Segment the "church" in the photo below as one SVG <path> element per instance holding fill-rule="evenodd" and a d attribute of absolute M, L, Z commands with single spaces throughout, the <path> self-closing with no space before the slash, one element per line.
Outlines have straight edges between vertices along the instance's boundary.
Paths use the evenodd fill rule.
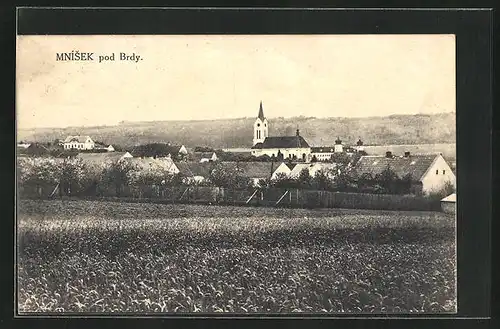
<path fill-rule="evenodd" d="M 311 148 L 304 138 L 299 133 L 299 129 L 297 129 L 295 136 L 284 136 L 270 137 L 268 133 L 269 129 L 269 121 L 264 117 L 263 107 L 261 101 L 258 115 L 253 126 L 253 140 L 252 155 L 257 157 L 265 155 L 288 159 L 307 161 L 311 158 Z"/>

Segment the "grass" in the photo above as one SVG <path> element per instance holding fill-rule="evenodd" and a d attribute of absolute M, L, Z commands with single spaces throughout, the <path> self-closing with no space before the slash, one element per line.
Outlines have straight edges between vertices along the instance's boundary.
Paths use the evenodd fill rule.
<path fill-rule="evenodd" d="M 439 213 L 324 210 L 318 210 L 182 205 L 134 204 L 87 201 L 20 201 L 18 220 L 18 303 L 20 312 L 264 312 L 385 313 L 421 313 L 454 312 L 456 307 L 454 218 Z"/>

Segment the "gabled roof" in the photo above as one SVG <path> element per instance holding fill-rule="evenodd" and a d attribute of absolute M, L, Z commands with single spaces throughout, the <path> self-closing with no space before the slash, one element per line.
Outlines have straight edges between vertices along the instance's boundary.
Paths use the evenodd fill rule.
<path fill-rule="evenodd" d="M 212 158 L 212 157 L 215 152 L 195 152 L 194 154 L 194 158 L 199 160 L 204 159 L 208 159 Z"/>
<path fill-rule="evenodd" d="M 211 164 L 195 162 L 175 162 L 175 164 L 179 171 L 182 176 L 188 177 L 201 176 L 205 178 L 208 178 L 212 166 Z"/>
<path fill-rule="evenodd" d="M 356 164 L 356 169 L 359 174 L 369 173 L 373 175 L 382 173 L 385 169 L 390 168 L 400 179 L 409 174 L 411 174 L 414 181 L 420 181 L 424 175 L 439 155 L 433 154 L 429 154 L 425 155 L 412 155 L 408 157 L 396 157 L 389 158 L 385 156 L 362 156 Z"/>
<path fill-rule="evenodd" d="M 34 149 L 48 151 L 48 148 L 45 146 L 39 143 L 32 143 L 26 148 L 29 150 L 36 150 Z"/>
<path fill-rule="evenodd" d="M 111 162 L 118 161 L 123 158 L 127 156 L 131 156 L 129 152 L 104 152 L 102 153 L 79 153 L 76 157 L 81 159 L 85 161 L 96 162 Z"/>
<path fill-rule="evenodd" d="M 299 176 L 302 170 L 306 169 L 309 170 L 315 164 L 309 163 L 297 163 L 291 171 L 290 176 Z"/>
<path fill-rule="evenodd" d="M 80 135 L 82 136 L 78 135 L 80 136 L 68 136 L 64 141 L 64 143 L 68 143 L 73 141 L 77 141 L 79 143 L 85 143 L 90 137 L 91 136 L 86 136 Z"/>
<path fill-rule="evenodd" d="M 167 170 L 174 169 L 171 167 L 175 166 L 174 162 L 169 158 L 156 159 L 152 158 L 127 158 L 126 160 L 131 163 L 138 167 L 138 169 L 144 170 L 151 169 L 163 169 Z"/>
<path fill-rule="evenodd" d="M 27 148 L 31 146 L 31 143 L 19 143 L 18 142 L 17 147 L 22 148 Z"/>
<path fill-rule="evenodd" d="M 455 203 L 456 201 L 456 193 L 454 193 L 446 197 L 441 200 L 443 202 L 451 202 Z"/>
<path fill-rule="evenodd" d="M 321 170 L 325 172 L 325 173 L 329 170 L 333 169 L 337 166 L 336 165 L 335 163 L 320 163 L 317 162 L 313 163 L 299 163 L 295 165 L 290 174 L 290 176 L 294 177 L 298 177 L 300 174 L 302 170 L 306 169 L 308 170 L 310 175 L 313 176 L 319 171 Z"/>
<path fill-rule="evenodd" d="M 171 154 L 171 155 L 175 155 L 179 153 L 181 148 L 182 148 L 182 145 L 169 145 L 167 149 L 168 149 Z"/>
<path fill-rule="evenodd" d="M 227 170 L 238 171 L 241 176 L 249 178 L 259 178 L 261 179 L 270 178 L 273 172 L 278 168 L 280 164 L 276 163 L 268 162 L 221 162 L 221 165 L 225 167 Z"/>
<path fill-rule="evenodd" d="M 278 137 L 266 137 L 264 141 L 261 146 L 257 147 L 258 143 L 253 148 L 271 149 L 272 148 L 309 148 L 308 144 L 302 136 L 282 136 Z"/>
<path fill-rule="evenodd" d="M 329 170 L 333 169 L 337 167 L 337 164 L 335 163 L 327 163 L 315 162 L 312 167 L 309 167 L 317 171 L 318 170 Z"/>
<path fill-rule="evenodd" d="M 160 146 L 156 145 L 157 146 L 151 146 L 150 144 L 146 145 L 140 145 L 135 147 L 131 152 L 134 157 L 141 157 L 147 154 L 151 155 L 155 153 L 162 156 L 166 156 L 169 154 L 173 156 L 178 155 L 183 145 L 170 145 L 162 143 Z M 155 144 L 161 144 L 159 143 L 152 143 Z M 152 147 L 156 148 L 155 151 Z"/>

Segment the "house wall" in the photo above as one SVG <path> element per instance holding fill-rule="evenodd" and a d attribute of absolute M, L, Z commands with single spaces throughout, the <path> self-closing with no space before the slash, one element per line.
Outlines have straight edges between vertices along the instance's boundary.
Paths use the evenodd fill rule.
<path fill-rule="evenodd" d="M 456 188 L 456 178 L 453 172 L 448 164 L 441 155 L 439 155 L 424 176 L 421 180 L 422 182 L 422 189 L 423 193 L 427 194 L 432 192 L 441 190 L 445 186 L 447 182 L 451 182 Z"/>
<path fill-rule="evenodd" d="M 93 141 L 82 143 L 77 142 L 75 141 L 71 141 L 73 142 L 65 143 L 64 144 L 64 148 L 67 149 L 74 149 L 87 150 L 92 149 L 96 146 L 95 145 Z"/>
<path fill-rule="evenodd" d="M 271 157 L 274 156 L 272 155 L 277 156 L 279 151 L 283 154 L 283 158 L 285 159 L 290 157 L 291 154 L 291 156 L 295 155 L 298 159 L 302 159 L 302 155 L 305 154 L 305 156 L 306 160 L 310 159 L 311 149 L 309 148 L 270 148 L 268 149 L 262 149 L 254 150 L 253 149 L 252 154 L 258 157 L 258 156 L 267 155 Z"/>
<path fill-rule="evenodd" d="M 441 201 L 441 208 L 443 212 L 452 214 L 455 213 L 456 213 L 456 203 L 454 202 L 447 202 L 443 201 L 442 203 Z"/>
<path fill-rule="evenodd" d="M 184 145 L 182 145 L 179 150 L 179 154 L 180 153 L 185 155 L 189 153 L 188 152 Z"/>
<path fill-rule="evenodd" d="M 327 160 L 331 159 L 331 156 L 335 153 L 333 152 L 312 152 L 310 155 L 311 160 L 313 156 L 316 156 L 316 159 L 319 161 Z"/>
<path fill-rule="evenodd" d="M 343 145 L 341 144 L 336 144 L 334 147 L 334 152 L 337 153 L 342 153 L 343 151 Z"/>

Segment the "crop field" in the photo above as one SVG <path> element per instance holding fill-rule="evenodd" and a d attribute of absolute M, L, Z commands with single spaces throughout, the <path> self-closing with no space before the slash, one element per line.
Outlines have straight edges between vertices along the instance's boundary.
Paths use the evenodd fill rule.
<path fill-rule="evenodd" d="M 18 259 L 17 301 L 19 313 L 42 312 L 136 312 L 147 313 L 164 312 L 306 313 L 452 313 L 456 312 L 455 267 L 455 218 L 444 214 L 429 212 L 395 212 L 328 209 L 317 210 L 187 205 L 132 204 L 96 201 L 35 201 L 21 200 L 18 204 L 17 231 Z"/>

